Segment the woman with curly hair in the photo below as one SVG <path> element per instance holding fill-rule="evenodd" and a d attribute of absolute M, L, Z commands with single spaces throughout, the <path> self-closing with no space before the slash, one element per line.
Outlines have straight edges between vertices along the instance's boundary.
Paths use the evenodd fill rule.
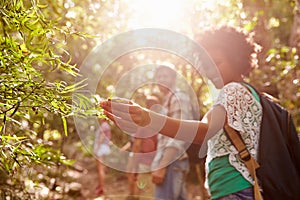
<path fill-rule="evenodd" d="M 227 124 L 232 128 L 239 132 L 252 156 L 257 159 L 258 145 L 262 115 L 262 108 L 258 98 L 251 94 L 251 91 L 241 83 L 246 75 L 257 65 L 256 58 L 258 47 L 251 38 L 251 36 L 235 28 L 225 26 L 219 28 L 208 30 L 197 36 L 196 41 L 203 47 L 214 62 L 216 66 L 218 73 L 212 73 L 213 70 L 208 70 L 206 75 L 220 91 L 218 98 L 212 107 L 201 121 L 183 120 L 176 119 L 159 114 L 144 108 L 132 102 L 110 100 L 102 102 L 101 107 L 105 110 L 105 114 L 122 129 L 130 131 L 138 126 L 144 126 L 157 131 L 161 134 L 174 138 L 189 141 L 207 146 L 206 174 L 209 191 L 212 199 L 219 199 L 223 200 L 230 199 L 254 199 L 254 191 L 253 189 L 254 181 L 245 165 L 239 158 L 238 153 L 226 135 L 223 125 Z M 186 133 L 196 132 L 195 136 Z"/>

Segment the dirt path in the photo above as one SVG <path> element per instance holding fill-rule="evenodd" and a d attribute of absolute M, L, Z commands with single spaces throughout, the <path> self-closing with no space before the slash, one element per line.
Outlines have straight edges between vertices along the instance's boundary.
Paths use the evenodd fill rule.
<path fill-rule="evenodd" d="M 82 159 L 77 161 L 75 165 L 82 170 L 70 170 L 70 174 L 77 182 L 81 184 L 81 188 L 80 192 L 81 196 L 76 199 L 81 200 L 105 200 L 103 199 L 112 200 L 125 200 L 128 195 L 128 184 L 126 176 L 124 172 L 117 171 L 113 169 L 108 168 L 105 183 L 105 197 L 99 197 L 95 194 L 95 190 L 98 183 L 97 175 L 96 164 L 95 160 L 91 157 L 83 157 Z M 144 180 L 143 183 L 145 183 L 141 192 L 140 200 L 153 199 L 153 187 L 150 181 L 150 176 L 145 174 L 139 176 Z M 200 200 L 200 190 L 198 185 L 188 182 L 187 187 L 187 200 Z"/>

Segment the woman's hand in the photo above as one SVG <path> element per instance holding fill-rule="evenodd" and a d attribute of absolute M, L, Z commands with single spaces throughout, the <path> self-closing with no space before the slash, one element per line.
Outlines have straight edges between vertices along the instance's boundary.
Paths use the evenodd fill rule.
<path fill-rule="evenodd" d="M 143 108 L 137 104 L 127 99 L 115 98 L 116 99 L 112 99 L 101 102 L 100 106 L 104 109 L 104 114 L 118 126 L 121 130 L 132 133 L 136 131 L 138 127 L 144 127 L 150 124 L 151 120 L 150 117 L 149 110 L 145 108 Z"/>

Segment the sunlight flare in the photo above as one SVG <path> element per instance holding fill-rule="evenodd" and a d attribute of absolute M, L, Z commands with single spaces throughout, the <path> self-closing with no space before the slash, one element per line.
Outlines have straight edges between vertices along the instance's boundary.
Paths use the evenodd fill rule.
<path fill-rule="evenodd" d="M 130 25 L 132 28 L 145 27 L 145 26 L 150 27 L 168 27 L 173 26 L 177 23 L 183 20 L 183 18 L 185 11 L 184 7 L 186 6 L 188 1 L 176 0 L 150 0 L 152 1 L 146 0 L 135 0 L 130 2 L 130 7 L 132 7 L 134 12 L 134 17 L 130 21 Z"/>

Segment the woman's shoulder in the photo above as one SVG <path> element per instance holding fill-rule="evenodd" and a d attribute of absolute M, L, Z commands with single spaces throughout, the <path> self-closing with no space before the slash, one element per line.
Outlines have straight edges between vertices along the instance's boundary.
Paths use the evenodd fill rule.
<path fill-rule="evenodd" d="M 243 83 L 237 82 L 231 82 L 229 83 L 223 86 L 225 87 L 221 88 L 224 90 L 225 89 L 241 89 L 246 88 L 241 84 Z"/>
<path fill-rule="evenodd" d="M 221 89 L 221 90 L 215 104 L 217 105 L 220 104 L 225 105 L 235 103 L 240 100 L 245 98 L 245 97 L 249 98 L 247 97 L 251 98 L 251 96 L 246 88 L 241 84 L 243 83 L 235 82 L 231 82 L 227 84 Z"/>
<path fill-rule="evenodd" d="M 243 83 L 235 82 L 231 82 L 225 85 L 224 86 L 221 90 L 220 93 L 232 95 L 238 94 L 238 96 L 240 92 L 242 93 L 246 93 L 248 91 L 246 87 L 241 84 Z"/>

